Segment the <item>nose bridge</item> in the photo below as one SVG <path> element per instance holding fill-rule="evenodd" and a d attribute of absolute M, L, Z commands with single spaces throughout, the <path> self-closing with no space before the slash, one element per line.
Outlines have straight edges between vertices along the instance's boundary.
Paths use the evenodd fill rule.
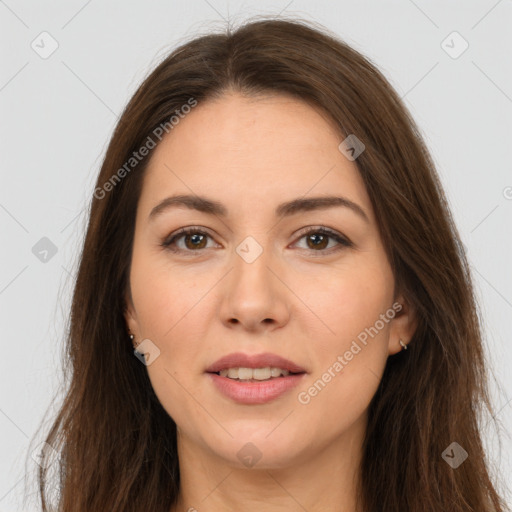
<path fill-rule="evenodd" d="M 275 258 L 269 243 L 269 237 L 259 236 L 259 241 L 254 237 L 249 235 L 240 242 L 235 248 L 235 253 L 233 256 L 233 262 L 234 268 L 231 285 L 236 287 L 235 293 L 239 290 L 248 295 L 246 299 L 258 295 L 260 300 L 264 297 L 267 299 L 271 296 L 275 283 L 272 283 L 272 272 L 268 269 L 275 265 Z M 252 295 L 250 292 L 251 288 L 253 291 Z"/>
<path fill-rule="evenodd" d="M 261 235 L 262 244 L 253 236 L 248 236 L 235 247 L 232 263 L 233 269 L 227 282 L 227 288 L 222 311 L 223 321 L 240 323 L 253 328 L 270 320 L 274 323 L 281 324 L 286 321 L 288 313 L 288 307 L 285 287 L 275 275 L 278 271 L 279 265 L 272 249 L 267 242 L 269 238 Z"/>

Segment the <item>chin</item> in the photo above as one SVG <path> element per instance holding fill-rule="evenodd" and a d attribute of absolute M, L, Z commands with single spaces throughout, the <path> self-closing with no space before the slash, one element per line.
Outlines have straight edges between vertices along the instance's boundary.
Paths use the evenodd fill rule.
<path fill-rule="evenodd" d="M 299 459 L 306 456 L 305 452 L 308 448 L 308 440 L 302 435 L 294 436 L 289 429 L 282 429 L 278 426 L 273 432 L 268 434 L 279 424 L 279 420 L 269 429 L 265 423 L 265 428 L 255 426 L 253 422 L 245 427 L 239 425 L 238 429 L 226 425 L 226 429 L 234 436 L 225 435 L 220 439 L 209 439 L 205 441 L 213 453 L 225 460 L 227 465 L 240 469 L 276 469 L 290 467 L 297 463 Z M 297 442 L 296 438 L 301 441 Z"/>

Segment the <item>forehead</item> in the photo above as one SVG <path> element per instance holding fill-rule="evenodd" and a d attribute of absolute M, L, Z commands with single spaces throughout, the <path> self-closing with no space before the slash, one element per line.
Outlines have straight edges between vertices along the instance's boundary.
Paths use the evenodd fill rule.
<path fill-rule="evenodd" d="M 303 101 L 282 95 L 247 97 L 232 92 L 216 100 L 200 103 L 181 119 L 154 150 L 144 180 L 140 204 L 147 212 L 156 201 L 175 193 L 206 195 L 217 198 L 224 203 L 236 205 L 237 209 L 272 208 L 288 198 L 338 193 L 358 203 L 370 212 L 371 205 L 355 162 L 348 160 L 337 148 L 344 137 L 333 122 L 325 113 Z"/>

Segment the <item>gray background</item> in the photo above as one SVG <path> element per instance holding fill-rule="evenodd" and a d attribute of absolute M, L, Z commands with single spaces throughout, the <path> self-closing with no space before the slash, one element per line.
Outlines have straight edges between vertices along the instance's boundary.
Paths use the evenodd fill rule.
<path fill-rule="evenodd" d="M 0 305 L 3 356 L 0 365 L 0 512 L 37 510 L 33 494 L 22 507 L 25 484 L 35 493 L 34 476 L 25 477 L 27 471 L 35 473 L 36 461 L 24 466 L 25 455 L 36 449 L 42 438 L 32 439 L 41 420 L 49 425 L 52 410 L 46 411 L 62 380 L 60 373 L 62 340 L 76 265 L 86 219 L 84 208 L 92 193 L 94 181 L 118 115 L 146 73 L 178 43 L 193 36 L 226 26 L 226 19 L 236 24 L 256 14 L 299 16 L 323 24 L 376 63 L 404 99 L 422 131 L 436 163 L 469 257 L 486 329 L 485 348 L 497 381 L 490 382 L 498 418 L 504 429 L 501 447 L 493 430 L 486 433 L 489 457 L 505 484 L 512 488 L 512 442 L 507 432 L 512 431 L 512 391 L 510 330 L 512 326 L 512 276 L 510 271 L 512 202 L 512 58 L 512 0 L 459 2 L 415 0 L 377 1 L 251 1 L 204 0 L 135 2 L 80 0 L 53 2 L 0 0 L 1 67 L 0 71 L 1 153 L 0 224 L 1 228 Z M 59 44 L 55 52 L 47 57 L 53 39 Z"/>

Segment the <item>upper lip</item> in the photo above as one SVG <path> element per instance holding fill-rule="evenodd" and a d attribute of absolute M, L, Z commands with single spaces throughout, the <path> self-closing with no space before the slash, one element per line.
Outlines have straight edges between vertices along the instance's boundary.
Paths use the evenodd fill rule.
<path fill-rule="evenodd" d="M 248 368 L 255 368 L 274 367 L 287 370 L 293 373 L 305 373 L 304 369 L 295 363 L 287 359 L 272 353 L 263 353 L 251 355 L 238 352 L 239 353 L 232 353 L 221 358 L 215 362 L 206 369 L 206 372 L 211 373 L 216 373 L 224 369 L 241 367 Z"/>

